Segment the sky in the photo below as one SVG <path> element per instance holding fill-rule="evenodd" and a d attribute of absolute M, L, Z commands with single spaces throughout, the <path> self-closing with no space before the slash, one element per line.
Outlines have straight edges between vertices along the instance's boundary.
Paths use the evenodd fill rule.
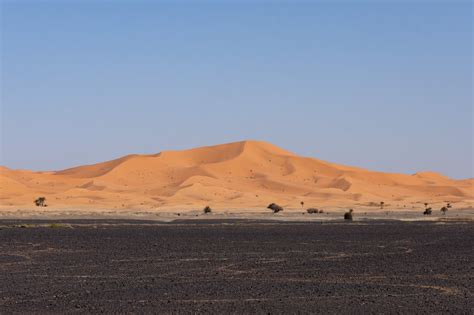
<path fill-rule="evenodd" d="M 132 153 L 152 154 L 165 150 L 183 149 L 250 139 L 267 141 L 298 154 L 343 164 L 387 172 L 412 173 L 419 171 L 436 171 L 455 178 L 473 177 L 473 5 L 471 1 L 313 1 L 301 2 L 279 1 L 17 1 L 1 0 L 1 129 L 0 164 L 14 169 L 55 170 L 113 159 Z"/>

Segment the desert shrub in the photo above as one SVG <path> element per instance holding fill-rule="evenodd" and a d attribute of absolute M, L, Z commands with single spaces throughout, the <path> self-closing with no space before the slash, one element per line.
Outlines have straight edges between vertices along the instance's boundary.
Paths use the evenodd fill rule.
<path fill-rule="evenodd" d="M 324 213 L 324 211 L 325 210 L 321 209 L 320 208 L 319 213 Z"/>
<path fill-rule="evenodd" d="M 60 223 L 52 223 L 47 226 L 50 228 L 66 228 L 70 227 L 69 225 Z"/>
<path fill-rule="evenodd" d="M 446 212 L 448 211 L 448 208 L 447 207 L 443 207 L 439 210 L 441 211 L 443 215 L 447 213 Z"/>
<path fill-rule="evenodd" d="M 344 214 L 344 218 L 345 220 L 349 220 L 352 221 L 353 219 L 353 209 L 350 209 L 349 211 Z"/>
<path fill-rule="evenodd" d="M 280 206 L 274 203 L 271 203 L 267 208 L 272 210 L 274 212 L 272 213 L 277 213 L 284 210 L 283 209 L 281 206 Z"/>
<path fill-rule="evenodd" d="M 451 208 L 452 208 L 452 207 L 451 203 L 447 203 L 446 208 L 449 208 L 447 209 Z"/>
<path fill-rule="evenodd" d="M 38 197 L 34 202 L 36 206 L 46 207 L 47 205 L 45 204 L 46 198 L 44 197 Z"/>
<path fill-rule="evenodd" d="M 431 208 L 426 208 L 423 214 L 426 215 L 431 215 L 432 213 L 432 208 L 430 207 Z"/>
<path fill-rule="evenodd" d="M 382 200 L 380 203 L 380 208 L 383 209 L 384 208 L 384 204 L 385 204 Z"/>
<path fill-rule="evenodd" d="M 319 210 L 315 208 L 308 208 L 307 211 L 307 213 L 311 214 L 315 214 L 319 213 Z"/>
<path fill-rule="evenodd" d="M 208 206 L 206 206 L 203 210 L 204 213 L 207 214 L 212 212 L 212 209 Z"/>

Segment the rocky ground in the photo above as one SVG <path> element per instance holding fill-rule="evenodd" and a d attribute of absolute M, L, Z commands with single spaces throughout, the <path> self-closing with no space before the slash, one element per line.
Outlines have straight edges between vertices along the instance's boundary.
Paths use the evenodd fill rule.
<path fill-rule="evenodd" d="M 0 313 L 130 312 L 179 313 L 451 313 L 472 313 L 474 309 L 473 295 L 474 257 L 474 223 L 457 221 L 443 222 L 408 222 L 386 221 L 360 222 L 289 222 L 234 220 L 207 220 L 160 223 L 149 221 L 83 220 L 55 222 L 0 220 Z"/>

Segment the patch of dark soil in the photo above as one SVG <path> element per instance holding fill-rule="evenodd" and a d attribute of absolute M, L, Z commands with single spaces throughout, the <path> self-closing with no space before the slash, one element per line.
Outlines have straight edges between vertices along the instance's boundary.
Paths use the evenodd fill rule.
<path fill-rule="evenodd" d="M 104 224 L 96 220 L 90 225 L 75 225 L 69 221 L 60 221 L 71 224 L 73 228 L 50 228 L 46 227 L 22 228 L 13 227 L 0 229 L 0 313 L 20 312 L 43 313 L 88 312 L 223 313 L 471 313 L 473 309 L 474 231 L 472 223 L 379 222 L 349 223 L 262 223 L 251 221 L 220 222 L 214 221 L 189 224 L 185 222 L 167 224 L 111 222 Z M 0 225 L 23 224 L 9 221 Z"/>

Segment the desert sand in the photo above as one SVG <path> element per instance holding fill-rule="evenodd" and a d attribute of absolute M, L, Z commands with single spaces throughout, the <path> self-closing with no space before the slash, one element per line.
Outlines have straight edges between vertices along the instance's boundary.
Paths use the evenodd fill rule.
<path fill-rule="evenodd" d="M 455 180 L 437 173 L 424 172 L 411 175 L 379 172 L 335 164 L 313 158 L 301 157 L 266 142 L 254 141 L 239 142 L 180 151 L 165 151 L 152 155 L 128 155 L 115 160 L 58 171 L 38 172 L 0 167 L 0 208 L 4 213 L 21 210 L 26 211 L 125 211 L 150 212 L 197 211 L 209 204 L 215 211 L 264 211 L 269 203 L 276 202 L 289 211 L 300 212 L 308 207 L 314 207 L 333 210 L 352 208 L 368 211 L 380 209 L 380 202 L 384 202 L 384 209 L 423 210 L 425 202 L 437 210 L 449 201 L 456 210 L 472 208 L 474 201 L 474 179 Z M 45 196 L 48 207 L 36 207 L 33 202 L 38 196 Z"/>

